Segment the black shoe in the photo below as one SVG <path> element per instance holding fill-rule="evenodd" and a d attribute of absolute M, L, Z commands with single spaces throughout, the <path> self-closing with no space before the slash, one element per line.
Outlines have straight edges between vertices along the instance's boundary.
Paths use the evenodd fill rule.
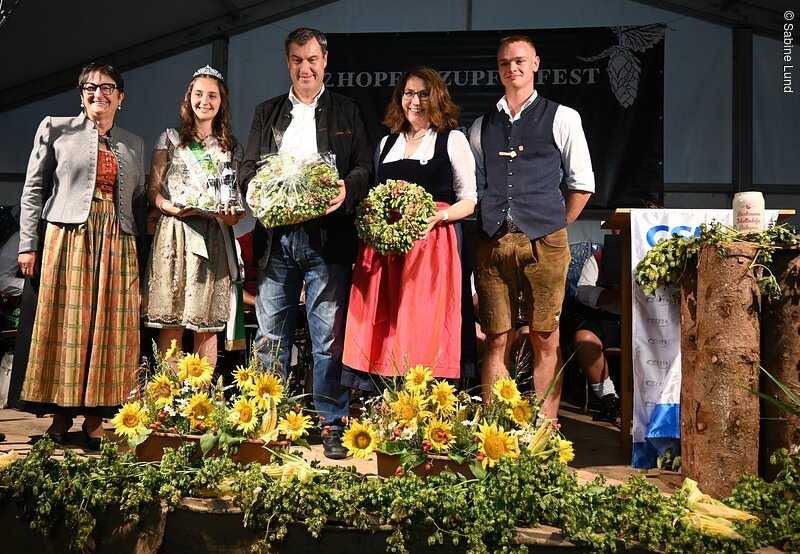
<path fill-rule="evenodd" d="M 347 456 L 347 450 L 342 443 L 342 431 L 337 429 L 332 429 L 327 432 L 327 436 L 323 435 L 322 441 L 323 445 L 323 452 L 326 457 L 330 459 L 345 459 Z"/>
<path fill-rule="evenodd" d="M 101 449 L 101 445 L 102 437 L 94 437 L 90 436 L 83 425 L 81 428 L 86 440 L 87 444 L 87 450 L 99 451 Z"/>
<path fill-rule="evenodd" d="M 66 441 L 66 436 L 72 426 L 73 422 L 70 417 L 66 426 L 63 431 L 56 433 L 57 432 L 46 431 L 45 435 L 49 436 L 53 443 L 57 445 L 63 445 Z"/>
<path fill-rule="evenodd" d="M 601 406 L 600 411 L 597 415 L 593 417 L 593 421 L 603 421 L 611 423 L 619 427 L 621 419 L 620 401 L 617 395 L 613 394 L 604 395 L 600 400 Z"/>

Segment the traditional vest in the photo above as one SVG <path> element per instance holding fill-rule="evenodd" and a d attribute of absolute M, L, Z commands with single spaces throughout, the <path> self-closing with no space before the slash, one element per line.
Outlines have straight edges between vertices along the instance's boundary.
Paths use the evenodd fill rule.
<path fill-rule="evenodd" d="M 493 110 L 483 117 L 481 132 L 481 142 L 486 172 L 486 189 L 480 203 L 480 221 L 483 232 L 490 236 L 494 235 L 507 217 L 509 208 L 514 222 L 532 241 L 566 227 L 564 199 L 559 188 L 562 177 L 561 154 L 555 142 L 552 129 L 555 114 L 558 104 L 539 97 L 523 111 L 519 119 L 511 124 L 505 111 Z"/>

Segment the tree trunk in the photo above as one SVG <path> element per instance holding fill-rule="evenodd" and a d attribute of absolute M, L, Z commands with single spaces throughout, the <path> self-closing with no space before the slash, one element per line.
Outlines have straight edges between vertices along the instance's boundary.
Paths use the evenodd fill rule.
<path fill-rule="evenodd" d="M 696 258 L 692 258 L 688 263 L 686 271 L 681 279 L 681 300 L 680 313 L 681 335 L 681 406 L 680 410 L 681 426 L 681 471 L 684 476 L 688 476 L 694 473 L 695 462 L 693 457 L 694 451 L 691 446 L 686 444 L 687 438 L 692 435 L 695 424 L 694 416 L 695 410 L 688 407 L 694 405 L 694 370 L 697 352 L 696 335 L 697 279 Z"/>
<path fill-rule="evenodd" d="M 749 267 L 756 252 L 755 246 L 736 243 L 728 243 L 703 249 L 698 257 L 696 307 L 696 359 L 693 367 L 686 368 L 692 388 L 683 404 L 689 412 L 686 419 L 694 423 L 682 440 L 689 462 L 689 471 L 686 475 L 696 480 L 703 491 L 718 498 L 727 497 L 739 476 L 745 473 L 758 474 L 759 402 L 757 397 L 745 389 L 758 389 L 760 331 L 759 314 L 760 294 L 753 271 Z"/>
<path fill-rule="evenodd" d="M 782 291 L 779 299 L 765 301 L 762 313 L 762 367 L 795 394 L 800 395 L 800 253 L 796 250 L 780 250 L 775 253 L 770 266 Z M 779 468 L 769 463 L 770 456 L 777 450 L 800 444 L 800 417 L 794 416 L 769 402 L 761 401 L 761 471 L 764 479 L 771 480 L 777 475 Z M 762 392 L 791 404 L 787 397 L 769 377 L 761 375 Z"/>

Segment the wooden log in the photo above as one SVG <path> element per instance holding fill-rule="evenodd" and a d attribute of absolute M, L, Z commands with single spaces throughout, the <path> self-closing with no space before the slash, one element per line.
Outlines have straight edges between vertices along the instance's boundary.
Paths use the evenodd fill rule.
<path fill-rule="evenodd" d="M 765 300 L 762 311 L 762 329 L 761 366 L 796 394 L 800 395 L 800 253 L 796 250 L 780 250 L 775 253 L 770 266 L 781 290 L 780 298 L 773 300 Z M 780 469 L 769 462 L 770 456 L 777 450 L 800 444 L 800 417 L 794 416 L 769 402 L 761 401 L 761 475 L 768 480 L 773 480 Z M 762 374 L 761 379 L 762 392 L 792 404 L 772 379 Z"/>
<path fill-rule="evenodd" d="M 681 280 L 681 298 L 680 313 L 681 335 L 681 407 L 680 411 L 681 425 L 681 473 L 685 477 L 693 474 L 695 465 L 693 457 L 694 451 L 691 446 L 686 444 L 687 437 L 691 436 L 695 427 L 694 413 L 696 409 L 686 409 L 690 406 L 694 406 L 694 371 L 697 349 L 696 338 L 697 268 L 696 270 L 696 258 L 689 261 L 689 265 Z"/>
<path fill-rule="evenodd" d="M 694 424 L 682 441 L 690 461 L 688 476 L 696 480 L 704 492 L 718 498 L 727 498 L 737 479 L 744 473 L 758 474 L 759 420 L 759 402 L 757 397 L 741 387 L 758 389 L 760 330 L 759 314 L 760 294 L 755 276 L 750 268 L 757 249 L 749 244 L 727 243 L 718 246 L 705 248 L 698 255 L 696 309 L 696 358 L 694 367 L 688 369 L 693 389 L 685 405 Z"/>

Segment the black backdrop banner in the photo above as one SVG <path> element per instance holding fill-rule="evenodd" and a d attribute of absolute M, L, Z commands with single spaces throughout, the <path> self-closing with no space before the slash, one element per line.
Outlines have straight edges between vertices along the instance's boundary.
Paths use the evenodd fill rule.
<path fill-rule="evenodd" d="M 426 65 L 438 70 L 443 77 L 455 102 L 461 107 L 460 124 L 464 132 L 477 117 L 492 109 L 504 93 L 497 69 L 496 54 L 500 37 L 521 33 L 533 37 L 541 62 L 534 86 L 542 96 L 575 109 L 580 113 L 591 153 L 596 179 L 596 191 L 588 205 L 595 208 L 644 207 L 646 203 L 663 203 L 663 105 L 664 25 L 629 27 L 418 33 L 328 34 L 329 56 L 325 84 L 329 89 L 355 99 L 360 103 L 373 144 L 389 131 L 381 124 L 394 86 L 406 70 L 417 65 Z"/>

